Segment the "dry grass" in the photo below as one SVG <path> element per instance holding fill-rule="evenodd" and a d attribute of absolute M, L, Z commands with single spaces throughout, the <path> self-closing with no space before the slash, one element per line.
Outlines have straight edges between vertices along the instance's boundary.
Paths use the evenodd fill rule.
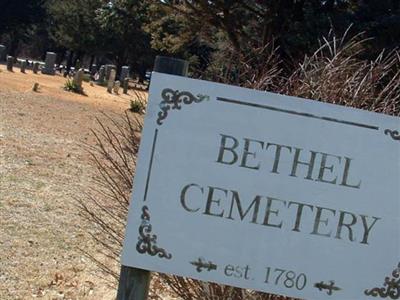
<path fill-rule="evenodd" d="M 21 93 L 8 93 L 0 92 L 1 105 L 0 168 L 0 250 L 1 254 L 0 265 L 0 299 L 31 299 L 35 297 L 49 299 L 64 297 L 70 299 L 88 299 L 95 295 L 99 299 L 111 299 L 112 292 L 98 278 L 93 264 L 79 251 L 80 247 L 89 248 L 95 256 L 98 246 L 87 236 L 91 226 L 78 216 L 72 200 L 73 195 L 79 194 L 92 184 L 93 173 L 85 153 L 78 145 L 81 140 L 90 139 L 89 131 L 81 130 L 87 126 L 93 126 L 91 120 L 92 111 L 83 105 L 75 105 L 50 98 Z"/>
<path fill-rule="evenodd" d="M 281 61 L 277 55 L 278 49 L 272 44 L 254 51 L 246 56 L 238 58 L 231 54 L 232 49 L 227 49 L 224 57 L 229 58 L 222 61 L 219 67 L 212 66 L 211 70 L 214 74 L 202 74 L 206 78 L 211 78 L 219 82 L 234 84 L 250 88 L 268 91 L 347 106 L 393 115 L 400 116 L 400 55 L 399 48 L 389 52 L 384 50 L 372 61 L 359 59 L 363 56 L 367 40 L 362 38 L 363 34 L 350 37 L 345 33 L 340 39 L 331 32 L 327 37 L 322 38 L 320 47 L 310 56 L 305 57 L 303 61 L 296 66 L 290 74 L 284 74 Z"/>
<path fill-rule="evenodd" d="M 101 255 L 101 247 L 90 238 L 94 230 L 93 225 L 80 216 L 74 199 L 94 185 L 96 180 L 95 168 L 90 164 L 90 157 L 81 144 L 95 144 L 95 139 L 90 131 L 97 128 L 96 118 L 103 115 L 101 111 L 118 114 L 129 108 L 129 99 L 107 94 L 104 88 L 88 87 L 88 98 L 62 91 L 63 78 L 32 74 L 10 73 L 5 71 L 0 74 L 0 266 L 0 300 L 29 299 L 114 299 L 116 290 L 110 288 L 93 262 L 84 255 L 82 249 L 106 263 L 112 263 Z M 38 94 L 31 91 L 32 82 L 39 82 L 43 87 Z"/>

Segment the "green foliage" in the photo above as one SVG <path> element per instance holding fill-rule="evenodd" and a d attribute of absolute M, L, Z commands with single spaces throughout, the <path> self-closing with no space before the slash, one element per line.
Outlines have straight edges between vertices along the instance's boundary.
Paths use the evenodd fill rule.
<path fill-rule="evenodd" d="M 392 49 L 400 45 L 400 1 L 384 0 L 359 1 L 345 0 L 333 0 L 321 1 L 305 0 L 259 1 L 255 0 L 245 1 L 219 1 L 201 0 L 197 1 L 186 0 L 182 1 L 166 1 L 153 5 L 152 22 L 147 26 L 152 33 L 152 46 L 158 49 L 174 53 L 179 49 L 179 53 L 184 53 L 186 58 L 191 56 L 183 52 L 190 50 L 190 45 L 200 46 L 196 42 L 200 39 L 202 44 L 210 45 L 216 51 L 226 48 L 231 48 L 241 56 L 255 55 L 259 49 L 265 47 L 273 42 L 278 49 L 278 53 L 292 69 L 292 63 L 297 63 L 305 55 L 313 53 L 319 46 L 318 39 L 327 34 L 333 29 L 337 35 L 343 34 L 351 24 L 355 24 L 353 33 L 365 31 L 367 37 L 375 37 L 365 45 L 369 50 L 367 54 L 372 57 L 378 53 L 384 48 Z M 200 53 L 198 57 L 203 58 L 204 54 Z"/>
<path fill-rule="evenodd" d="M 103 0 L 70 0 L 66 1 L 60 0 L 48 0 L 47 6 L 47 10 L 53 21 L 53 26 L 49 27 L 50 36 L 61 46 L 74 51 L 81 51 L 90 53 L 95 52 L 98 47 L 101 46 L 101 36 L 96 29 L 98 28 L 98 24 L 95 22 L 94 17 L 95 12 L 102 4 Z"/>
<path fill-rule="evenodd" d="M 147 68 L 151 67 L 153 63 L 155 55 L 150 46 L 150 35 L 145 32 L 142 27 L 148 16 L 148 1 L 132 0 L 116 0 L 103 6 L 97 10 L 95 18 L 98 24 L 98 28 L 102 33 L 105 52 L 112 54 L 116 61 L 119 67 L 124 63 L 130 64 L 143 76 Z"/>
<path fill-rule="evenodd" d="M 130 111 L 135 113 L 144 114 L 145 110 L 145 103 L 141 99 L 137 99 L 135 100 L 131 100 L 130 103 Z"/>
<path fill-rule="evenodd" d="M 5 33 L 9 33 L 16 30 L 27 30 L 30 25 L 37 23 L 41 21 L 45 14 L 44 4 L 46 0 L 2 0 L 0 7 L 0 35 Z"/>
<path fill-rule="evenodd" d="M 75 93 L 80 94 L 84 94 L 83 88 L 79 86 L 71 79 L 67 79 L 67 80 L 64 86 L 64 90 Z"/>

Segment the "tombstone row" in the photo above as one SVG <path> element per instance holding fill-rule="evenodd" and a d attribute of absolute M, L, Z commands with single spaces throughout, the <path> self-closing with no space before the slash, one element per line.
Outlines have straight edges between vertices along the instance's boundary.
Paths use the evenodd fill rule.
<path fill-rule="evenodd" d="M 93 64 L 90 68 L 89 72 L 93 75 L 97 73 L 97 83 L 102 85 L 107 82 L 107 91 L 111 93 L 113 89 L 117 94 L 122 83 L 123 92 L 126 94 L 128 92 L 130 71 L 130 66 L 123 66 L 120 73 L 119 81 L 116 81 L 116 66 L 111 64 L 103 65 L 98 69 L 97 65 Z M 56 57 L 56 53 L 47 51 L 44 66 L 41 70 L 42 74 L 55 75 L 56 69 L 55 70 Z M 0 45 L 0 61 L 6 60 L 7 70 L 12 72 L 13 70 L 15 59 L 13 56 L 6 56 L 6 48 L 4 45 Z M 81 87 L 85 70 L 81 69 L 74 74 L 73 81 L 77 86 Z M 34 74 L 38 74 L 40 67 L 40 62 L 32 62 L 32 70 Z M 25 60 L 20 63 L 20 71 L 25 74 L 28 63 Z"/>
<path fill-rule="evenodd" d="M 55 67 L 54 67 L 56 59 L 56 54 L 52 52 L 47 52 L 46 56 L 45 65 L 42 70 L 42 74 L 55 75 Z M 9 71 L 13 71 L 13 70 L 15 59 L 13 56 L 6 56 L 6 48 L 4 45 L 0 45 L 0 61 L 2 61 L 6 60 L 6 64 L 8 72 Z M 22 73 L 25 73 L 28 65 L 28 61 L 23 59 L 20 63 L 20 69 Z M 32 62 L 32 67 L 33 73 L 37 74 L 39 70 L 40 64 L 39 62 Z"/>

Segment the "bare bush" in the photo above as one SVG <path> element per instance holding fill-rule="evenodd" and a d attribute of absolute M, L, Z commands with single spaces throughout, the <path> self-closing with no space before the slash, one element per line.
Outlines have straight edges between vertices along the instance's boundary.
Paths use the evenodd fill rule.
<path fill-rule="evenodd" d="M 279 66 L 280 62 L 273 47 L 260 49 L 260 57 L 243 58 L 238 62 L 234 55 L 227 56 L 224 67 L 212 66 L 214 80 L 254 88 L 302 97 L 394 115 L 400 115 L 400 56 L 398 51 L 387 53 L 383 52 L 373 61 L 360 60 L 365 40 L 359 35 L 346 41 L 346 37 L 339 39 L 332 35 L 324 40 L 321 46 L 312 56 L 306 58 L 289 77 L 283 77 Z M 81 211 L 96 227 L 97 231 L 92 236 L 103 250 L 102 257 L 108 258 L 111 263 L 107 263 L 96 257 L 92 257 L 106 274 L 113 276 L 115 284 L 118 278 L 118 263 L 121 249 L 134 173 L 142 122 L 129 113 L 121 119 L 109 118 L 99 120 L 100 130 L 93 132 L 97 142 L 90 150 L 93 162 L 98 172 L 98 177 L 95 185 L 85 199 L 80 200 Z M 281 296 L 271 295 L 179 277 L 160 274 L 163 283 L 179 297 L 186 300 L 193 299 L 219 300 L 230 299 L 243 300 L 247 299 L 268 300 L 290 299 Z"/>
<path fill-rule="evenodd" d="M 286 81 L 282 86 L 280 92 L 286 94 L 342 105 L 393 115 L 399 115 L 400 111 L 400 54 L 397 50 L 387 53 L 383 50 L 374 61 L 360 60 L 356 58 L 362 54 L 366 40 L 360 39 L 360 35 L 356 36 L 345 42 L 345 37 L 337 39 L 333 34 L 330 39 L 325 39 L 321 47 L 310 57 L 306 57 L 299 67 Z"/>
<path fill-rule="evenodd" d="M 92 131 L 97 144 L 88 147 L 91 160 L 97 171 L 94 179 L 95 183 L 89 190 L 82 199 L 78 199 L 80 211 L 95 227 L 95 231 L 90 235 L 102 249 L 99 257 L 90 256 L 105 273 L 114 278 L 113 285 L 119 277 L 119 258 L 122 245 L 132 186 L 132 179 L 134 175 L 137 155 L 142 127 L 142 121 L 126 113 L 123 117 L 116 118 L 105 115 L 102 120 L 98 119 L 99 129 Z"/>

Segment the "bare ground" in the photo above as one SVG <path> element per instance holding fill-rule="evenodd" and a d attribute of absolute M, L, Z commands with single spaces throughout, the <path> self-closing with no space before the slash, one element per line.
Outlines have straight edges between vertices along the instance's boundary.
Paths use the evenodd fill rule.
<path fill-rule="evenodd" d="M 83 83 L 87 97 L 63 91 L 65 79 L 59 76 L 21 74 L 17 68 L 14 73 L 6 72 L 4 66 L 0 67 L 0 299 L 114 299 L 115 290 L 107 286 L 94 266 L 78 249 L 84 249 L 96 257 L 97 247 L 88 236 L 92 226 L 79 216 L 74 199 L 81 196 L 83 191 L 91 184 L 95 173 L 81 144 L 94 142 L 89 130 L 97 126 L 95 118 L 101 116 L 103 112 L 110 114 L 120 114 L 129 107 L 129 101 L 134 95 L 109 95 L 104 88 Z M 40 93 L 36 93 L 31 90 L 36 81 L 40 86 Z"/>

